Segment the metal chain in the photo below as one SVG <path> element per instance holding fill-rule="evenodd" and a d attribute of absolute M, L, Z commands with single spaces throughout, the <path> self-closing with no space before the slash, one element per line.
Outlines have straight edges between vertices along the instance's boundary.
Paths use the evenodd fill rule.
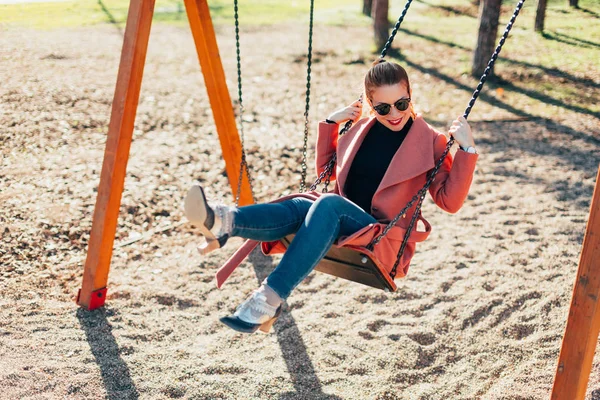
<path fill-rule="evenodd" d="M 309 118 L 310 98 L 311 76 L 312 54 L 313 28 L 314 0 L 311 0 L 309 30 L 309 37 L 307 61 L 307 75 L 306 92 L 305 111 L 304 115 L 305 119 L 304 128 L 304 139 L 302 155 L 301 172 L 300 192 L 304 192 L 306 189 L 307 161 L 307 148 L 309 129 Z"/>
<path fill-rule="evenodd" d="M 324 170 L 310 187 L 310 191 L 315 191 L 321 182 L 326 176 L 325 186 L 322 192 L 327 194 L 327 187 L 330 181 L 337 158 L 337 156 L 334 152 L 333 158 L 329 161 Z"/>
<path fill-rule="evenodd" d="M 244 110 L 242 96 L 242 86 L 241 63 L 240 43 L 239 32 L 238 0 L 234 0 L 235 35 L 236 41 L 237 68 L 238 88 L 239 116 L 239 122 L 241 141 L 241 156 L 240 171 L 238 179 L 238 184 L 235 201 L 236 206 L 239 205 L 244 169 L 246 172 L 252 197 L 254 203 L 256 203 L 253 187 L 253 183 L 246 158 L 245 147 L 245 140 L 243 120 L 243 112 Z"/>
<path fill-rule="evenodd" d="M 313 191 L 317 189 L 318 185 L 322 182 L 323 178 L 326 178 L 322 192 L 327 193 L 328 192 L 327 188 L 330 182 L 332 174 L 334 170 L 337 159 L 337 153 L 334 153 L 332 157 L 326 166 L 324 170 L 310 187 L 310 191 Z M 352 121 L 347 121 L 343 129 L 337 134 L 340 136 L 346 133 L 352 125 Z"/>

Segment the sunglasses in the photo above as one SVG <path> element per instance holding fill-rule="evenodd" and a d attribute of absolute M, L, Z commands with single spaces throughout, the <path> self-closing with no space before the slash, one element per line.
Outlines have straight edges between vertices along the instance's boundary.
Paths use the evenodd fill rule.
<path fill-rule="evenodd" d="M 384 116 L 390 113 L 392 107 L 390 104 L 382 103 L 372 108 L 380 115 Z M 411 99 L 409 98 L 404 98 L 397 100 L 394 105 L 398 111 L 404 111 L 408 109 Z"/>

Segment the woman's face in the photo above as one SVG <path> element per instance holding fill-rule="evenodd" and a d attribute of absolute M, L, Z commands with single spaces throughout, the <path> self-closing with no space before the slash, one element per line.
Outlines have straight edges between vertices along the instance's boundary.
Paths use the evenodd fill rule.
<path fill-rule="evenodd" d="M 394 105 L 399 99 L 409 99 L 410 97 L 405 83 L 402 82 L 394 85 L 380 86 L 373 91 L 371 95 L 371 103 L 372 107 L 377 107 L 378 105 L 385 104 L 391 105 L 389 113 L 386 115 L 381 115 L 376 111 L 374 111 L 377 120 L 392 131 L 401 131 L 411 116 L 411 110 L 410 105 L 406 110 L 402 111 L 398 110 Z"/>

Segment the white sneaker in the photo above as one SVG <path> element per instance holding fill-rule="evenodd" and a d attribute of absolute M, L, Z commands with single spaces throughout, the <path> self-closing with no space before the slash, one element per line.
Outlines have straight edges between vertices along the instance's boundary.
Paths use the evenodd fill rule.
<path fill-rule="evenodd" d="M 254 291 L 251 297 L 238 306 L 233 316 L 224 317 L 219 320 L 234 330 L 241 332 L 252 333 L 258 330 L 268 333 L 274 323 L 281 314 L 282 305 L 275 307 L 268 304 L 265 294 Z"/>

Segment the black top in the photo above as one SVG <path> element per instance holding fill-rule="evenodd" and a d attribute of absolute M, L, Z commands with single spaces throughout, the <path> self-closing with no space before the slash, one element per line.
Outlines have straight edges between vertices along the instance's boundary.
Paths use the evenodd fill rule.
<path fill-rule="evenodd" d="M 371 214 L 371 205 L 372 199 L 385 174 L 390 163 L 401 145 L 412 125 L 413 121 L 411 117 L 407 122 L 401 131 L 395 132 L 386 127 L 377 120 L 370 129 L 356 154 L 351 166 L 344 189 L 347 198 L 359 206 L 369 214 Z"/>

